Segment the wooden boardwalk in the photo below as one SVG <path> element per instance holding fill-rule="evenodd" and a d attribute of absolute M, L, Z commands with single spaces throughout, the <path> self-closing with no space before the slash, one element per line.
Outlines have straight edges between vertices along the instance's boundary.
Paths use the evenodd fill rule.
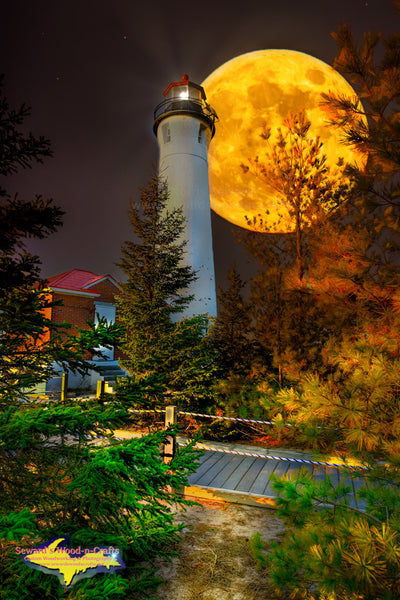
<path fill-rule="evenodd" d="M 224 453 L 224 449 L 233 446 L 211 443 L 212 447 L 219 447 L 214 450 L 207 450 L 201 458 L 198 469 L 189 478 L 188 485 L 184 491 L 185 496 L 190 497 L 232 502 L 260 506 L 274 506 L 276 495 L 273 490 L 270 478 L 272 474 L 279 476 L 293 476 L 300 467 L 307 468 L 315 479 L 321 479 L 328 475 L 334 486 L 343 483 L 351 486 L 351 492 L 349 496 L 350 505 L 362 510 L 364 506 L 362 502 L 358 502 L 354 492 L 365 483 L 361 472 L 355 472 L 351 475 L 344 474 L 342 470 L 337 467 L 292 462 L 267 458 L 258 458 L 247 456 Z M 269 450 L 268 454 L 275 455 L 283 455 L 287 458 L 306 458 L 312 460 L 311 456 L 303 453 L 274 450 Z M 266 449 L 234 446 L 235 449 L 246 452 L 267 454 Z"/>
<path fill-rule="evenodd" d="M 293 476 L 300 467 L 307 468 L 315 479 L 321 479 L 328 475 L 334 486 L 343 483 L 350 486 L 351 491 L 348 497 L 350 505 L 361 510 L 365 508 L 364 503 L 356 499 L 355 492 L 364 482 L 362 471 L 355 471 L 350 475 L 345 474 L 342 469 L 337 467 L 273 459 L 266 457 L 269 455 L 301 460 L 314 461 L 311 453 L 274 448 L 274 449 L 226 443 L 204 441 L 198 445 L 207 449 L 200 459 L 198 469 L 189 477 L 188 484 L 182 491 L 185 496 L 189 498 L 222 501 L 262 507 L 275 507 L 276 495 L 272 488 L 270 477 L 273 473 L 278 476 Z M 120 439 L 126 439 L 132 437 L 139 437 L 143 434 L 120 430 L 114 433 Z M 262 455 L 261 458 L 226 453 L 226 451 L 239 452 Z M 178 445 L 186 445 L 187 438 L 177 436 Z"/>

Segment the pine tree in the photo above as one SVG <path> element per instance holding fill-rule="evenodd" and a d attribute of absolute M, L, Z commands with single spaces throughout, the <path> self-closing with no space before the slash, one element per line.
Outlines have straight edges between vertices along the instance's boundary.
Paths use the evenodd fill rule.
<path fill-rule="evenodd" d="M 236 263 L 233 264 L 228 274 L 229 287 L 225 290 L 220 289 L 218 300 L 219 304 L 218 316 L 214 323 L 211 333 L 211 341 L 218 351 L 220 359 L 227 374 L 244 374 L 249 372 L 252 360 L 251 326 L 250 305 L 243 295 L 242 291 L 246 284 L 241 278 L 236 268 Z"/>
<path fill-rule="evenodd" d="M 178 320 L 181 312 L 193 298 L 187 293 L 187 289 L 196 276 L 191 266 L 183 263 L 186 242 L 184 241 L 185 221 L 182 208 L 167 211 L 169 193 L 165 182 L 153 176 L 148 186 L 140 190 L 140 199 L 137 205 L 131 202 L 130 219 L 135 241 L 126 241 L 122 247 L 122 258 L 120 265 L 128 280 L 121 283 L 122 295 L 117 299 L 120 318 L 126 332 L 122 348 L 127 358 L 121 360 L 121 364 L 133 378 L 127 378 L 122 384 L 118 393 L 129 397 L 138 380 L 147 379 L 148 384 L 147 405 L 163 406 L 165 394 L 177 394 L 177 402 L 181 405 L 186 402 L 198 407 L 211 401 L 212 376 L 215 372 L 214 353 L 208 342 L 207 331 L 209 318 L 206 314 Z"/>
<path fill-rule="evenodd" d="M 351 184 L 343 178 L 343 164 L 332 170 L 326 163 L 326 157 L 323 153 L 323 145 L 319 138 L 313 138 L 309 132 L 311 124 L 304 109 L 298 113 L 290 113 L 276 133 L 276 139 L 271 140 L 271 129 L 265 126 L 261 137 L 266 143 L 266 152 L 262 158 L 257 157 L 249 160 L 250 166 L 242 165 L 243 171 L 251 173 L 263 182 L 268 188 L 273 190 L 285 208 L 286 214 L 277 214 L 277 225 L 282 230 L 294 231 L 295 239 L 296 271 L 298 279 L 302 280 L 306 267 L 306 243 L 305 236 L 306 230 L 324 220 L 326 216 L 348 199 Z M 249 219 L 249 221 L 263 226 L 264 222 L 262 214 Z"/>
<path fill-rule="evenodd" d="M 130 373 L 141 377 L 151 373 L 164 372 L 174 346 L 174 337 L 176 326 L 171 317 L 176 316 L 189 304 L 191 297 L 184 293 L 196 276 L 191 267 L 182 264 L 185 244 L 181 241 L 185 226 L 185 220 L 181 209 L 176 209 L 171 212 L 167 211 L 168 194 L 167 185 L 154 176 L 148 187 L 140 190 L 139 207 L 131 201 L 130 218 L 135 241 L 126 241 L 122 247 L 122 259 L 119 265 L 128 279 L 121 284 L 123 292 L 118 299 L 119 314 L 126 331 L 123 349 L 128 358 L 120 362 Z"/>
<path fill-rule="evenodd" d="M 304 110 L 297 114 L 290 113 L 274 136 L 269 128 L 265 128 L 262 137 L 266 143 L 265 156 L 249 159 L 249 165 L 242 165 L 242 168 L 262 180 L 268 188 L 273 190 L 281 202 L 284 210 L 279 213 L 274 227 L 293 233 L 270 235 L 263 215 L 254 216 L 248 220 L 266 232 L 264 236 L 248 234 L 243 241 L 247 250 L 260 261 L 261 270 L 252 283 L 252 304 L 257 315 L 256 324 L 256 337 L 262 349 L 270 355 L 277 370 L 280 386 L 285 377 L 295 377 L 318 358 L 324 327 L 318 327 L 318 316 L 314 298 L 308 285 L 311 243 L 316 231 L 343 205 L 347 204 L 351 195 L 352 181 L 343 177 L 344 164 L 340 164 L 333 170 L 326 163 L 322 142 L 310 134 L 311 123 Z"/>
<path fill-rule="evenodd" d="M 263 239 L 261 244 L 253 238 L 248 236 L 244 246 L 251 252 L 255 251 L 255 246 L 259 246 L 257 250 L 257 257 L 261 267 L 259 273 L 251 279 L 251 296 L 250 300 L 253 308 L 254 318 L 254 334 L 257 341 L 259 352 L 264 359 L 265 364 L 269 367 L 274 366 L 278 371 L 278 382 L 281 387 L 283 380 L 283 372 L 289 373 L 289 365 L 294 361 L 290 351 L 291 345 L 292 320 L 294 316 L 294 303 L 293 293 L 285 288 L 284 267 L 282 256 L 284 245 L 271 239 L 267 244 Z"/>
<path fill-rule="evenodd" d="M 115 324 L 108 326 L 102 321 L 95 328 L 94 323 L 78 337 L 68 335 L 68 325 L 56 326 L 46 316 L 47 309 L 51 307 L 46 290 L 46 282 L 40 278 L 40 259 L 26 251 L 25 244 L 27 238 L 42 239 L 55 232 L 62 224 L 63 211 L 50 200 L 38 196 L 30 200 L 22 200 L 17 195 L 11 196 L 4 187 L 0 186 L 0 393 L 2 402 L 16 401 L 24 395 L 24 390 L 50 378 L 55 372 L 55 366 L 78 371 L 83 374 L 93 367 L 82 359 L 86 352 L 96 353 L 95 346 L 115 344 L 120 330 Z M 45 158 L 51 156 L 50 142 L 42 136 L 36 137 L 30 133 L 25 135 L 21 128 L 30 111 L 26 104 L 15 110 L 11 109 L 2 91 L 4 77 L 0 77 L 0 173 L 4 178 L 22 168 L 32 168 L 34 163 L 42 163 Z"/>
<path fill-rule="evenodd" d="M 111 397 L 107 403 L 102 399 L 69 399 L 65 402 L 24 400 L 24 388 L 47 378 L 52 372 L 53 361 L 84 371 L 87 365 L 81 360 L 84 352 L 115 341 L 116 327 L 85 330 L 80 336 L 68 336 L 68 330 L 55 328 L 43 314 L 48 304 L 39 272 L 40 261 L 23 250 L 24 239 L 29 236 L 44 237 L 60 226 L 62 211 L 50 202 L 40 199 L 24 201 L 9 196 L 4 189 L 1 193 L 0 278 L 0 541 L 1 600 L 45 598 L 96 599 L 136 597 L 146 588 L 156 585 L 149 561 L 177 539 L 179 528 L 173 524 L 172 504 L 183 501 L 170 489 L 179 489 L 195 466 L 195 455 L 191 446 L 180 451 L 168 466 L 160 460 L 160 449 L 166 434 L 161 432 L 122 443 L 113 438 L 112 431 L 129 423 L 130 414 L 123 402 Z M 80 581 L 70 590 L 64 590 L 54 577 L 26 566 L 17 551 L 18 547 L 28 549 L 38 546 L 55 537 L 71 536 L 70 547 L 120 546 L 127 569 L 121 574 L 111 576 L 104 574 Z M 4 175 L 15 172 L 18 167 L 26 167 L 50 153 L 48 142 L 42 138 L 26 137 L 18 129 L 28 109 L 10 110 L 6 99 L 0 95 L 0 172 Z M 98 447 L 100 436 L 107 441 Z M 145 395 L 145 388 L 136 392 Z"/>

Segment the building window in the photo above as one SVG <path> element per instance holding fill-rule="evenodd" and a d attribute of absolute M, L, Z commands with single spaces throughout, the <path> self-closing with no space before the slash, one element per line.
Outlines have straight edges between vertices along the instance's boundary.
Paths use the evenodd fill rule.
<path fill-rule="evenodd" d="M 114 323 L 116 314 L 116 307 L 110 303 L 106 302 L 97 301 L 95 304 L 95 325 L 103 317 L 106 319 L 107 323 Z M 114 360 L 114 348 L 99 347 L 98 349 L 104 354 L 104 358 L 99 358 L 93 359 L 98 361 L 101 360 Z"/>
<path fill-rule="evenodd" d="M 204 138 L 204 133 L 205 129 L 204 125 L 200 124 L 199 126 L 198 139 L 198 143 L 202 143 L 202 142 Z"/>
<path fill-rule="evenodd" d="M 162 126 L 162 130 L 163 140 L 164 144 L 167 143 L 171 141 L 171 137 L 169 125 L 165 124 Z"/>

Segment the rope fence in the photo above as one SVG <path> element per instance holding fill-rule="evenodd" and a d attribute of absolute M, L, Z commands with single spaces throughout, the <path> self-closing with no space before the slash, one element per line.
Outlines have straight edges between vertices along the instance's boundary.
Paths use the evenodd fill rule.
<path fill-rule="evenodd" d="M 166 413 L 166 410 L 164 409 L 139 409 L 141 410 L 133 409 L 129 409 L 128 413 L 129 412 L 136 414 L 141 414 L 146 413 L 150 414 L 157 413 Z"/>
<path fill-rule="evenodd" d="M 333 467 L 336 468 L 349 468 L 359 470 L 368 470 L 368 467 L 356 465 L 348 465 L 329 462 L 298 458 L 279 456 L 218 448 L 201 444 L 196 444 L 195 448 L 204 450 L 248 457 L 267 459 L 294 463 Z M 150 413 L 166 413 L 165 426 L 167 428 L 173 424 L 177 424 L 177 416 L 191 416 L 236 421 L 248 423 L 267 424 L 274 424 L 270 421 L 263 421 L 231 417 L 227 417 L 182 411 L 177 411 L 175 406 L 169 406 L 165 409 L 156 409 L 152 410 L 148 409 L 138 410 L 131 409 L 128 411 L 135 414 Z M 177 442 L 175 436 L 168 436 L 168 447 L 164 447 L 164 461 L 169 462 L 174 455 Z M 178 443 L 178 445 L 185 446 L 185 443 Z"/>
<path fill-rule="evenodd" d="M 177 413 L 178 415 L 193 416 L 197 417 L 217 419 L 224 420 L 241 422 L 245 423 L 274 425 L 273 421 L 268 421 L 249 419 L 240 418 L 234 417 L 230 417 L 215 415 L 210 415 L 198 413 L 195 413 L 179 411 Z M 284 423 L 284 425 L 289 427 L 293 426 L 293 424 Z"/>
<path fill-rule="evenodd" d="M 344 468 L 344 467 L 353 469 L 368 470 L 368 467 L 355 465 L 347 465 L 328 462 L 320 461 L 316 461 L 308 459 L 304 459 L 289 457 L 284 457 L 265 454 L 260 454 L 241 451 L 217 448 L 200 444 L 202 445 L 197 444 L 195 448 L 211 451 L 224 453 L 248 457 L 267 459 L 303 464 L 317 465 L 340 468 Z M 181 446 L 185 446 L 185 443 L 177 443 Z"/>
<path fill-rule="evenodd" d="M 200 413 L 196 413 L 181 411 L 176 411 L 177 416 L 189 416 L 205 418 L 232 421 L 247 423 L 258 424 L 274 425 L 274 422 L 270 421 L 257 420 L 251 419 L 247 419 L 235 417 L 229 417 L 217 415 L 212 415 Z M 165 409 L 157 409 L 137 410 L 131 409 L 128 411 L 136 414 L 145 413 L 166 413 Z M 284 423 L 284 426 L 291 427 L 295 426 L 294 424 Z"/>

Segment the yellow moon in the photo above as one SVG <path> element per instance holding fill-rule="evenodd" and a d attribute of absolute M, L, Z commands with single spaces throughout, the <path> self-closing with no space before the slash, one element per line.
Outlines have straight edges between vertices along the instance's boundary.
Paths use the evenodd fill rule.
<path fill-rule="evenodd" d="M 353 89 L 341 75 L 330 66 L 320 60 L 301 52 L 275 49 L 255 51 L 241 55 L 225 63 L 209 75 L 202 83 L 209 103 L 215 110 L 219 119 L 216 125 L 216 132 L 209 148 L 209 176 L 211 208 L 219 215 L 236 225 L 249 229 L 255 229 L 247 223 L 246 218 L 261 214 L 267 223 L 268 230 L 273 233 L 291 231 L 291 225 L 275 225 L 277 212 L 286 212 L 282 198 L 249 173 L 245 174 L 239 165 L 258 155 L 262 162 L 265 141 L 259 136 L 263 125 L 271 128 L 273 134 L 291 110 L 297 112 L 304 107 L 311 123 L 310 136 L 319 136 L 323 144 L 322 151 L 327 157 L 328 166 L 335 167 L 340 156 L 347 163 L 360 162 L 360 156 L 351 148 L 340 143 L 340 131 L 326 125 L 327 113 L 320 104 L 322 100 L 321 94 L 333 91 L 338 94 L 354 98 L 356 94 Z"/>

